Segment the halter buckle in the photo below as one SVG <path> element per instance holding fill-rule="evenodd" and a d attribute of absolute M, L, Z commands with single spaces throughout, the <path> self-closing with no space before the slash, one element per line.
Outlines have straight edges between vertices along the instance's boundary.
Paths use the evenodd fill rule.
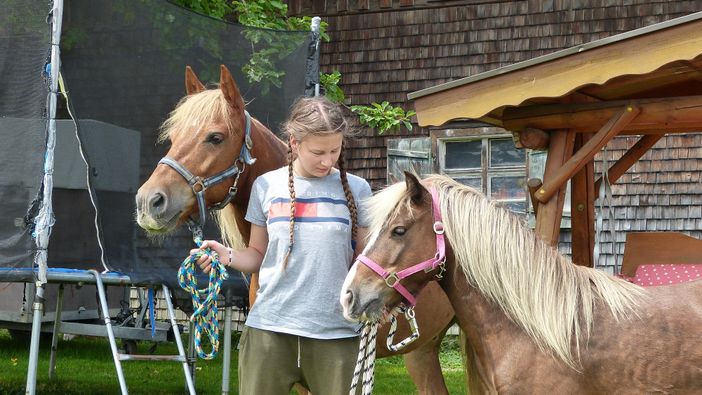
<path fill-rule="evenodd" d="M 191 184 L 191 189 L 196 193 L 204 192 L 207 189 L 204 183 L 204 180 L 198 176 L 196 176 Z"/>
<path fill-rule="evenodd" d="M 433 228 L 434 232 L 438 235 L 440 235 L 444 234 L 444 227 L 442 222 L 441 221 L 437 221 L 433 224 Z"/>
<path fill-rule="evenodd" d="M 394 288 L 394 287 L 400 280 L 396 272 L 394 272 L 389 275 L 389 276 L 385 278 L 385 282 L 388 287 Z"/>
<path fill-rule="evenodd" d="M 445 263 L 445 257 L 438 266 L 439 272 L 434 276 L 439 280 L 443 279 L 444 274 L 446 270 Z"/>

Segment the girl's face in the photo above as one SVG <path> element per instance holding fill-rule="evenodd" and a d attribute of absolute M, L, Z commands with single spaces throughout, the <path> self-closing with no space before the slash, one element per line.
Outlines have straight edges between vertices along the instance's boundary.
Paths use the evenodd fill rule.
<path fill-rule="evenodd" d="M 291 136 L 290 141 L 292 149 L 297 156 L 293 166 L 298 175 L 309 178 L 322 177 L 329 175 L 340 156 L 343 137 L 343 133 L 335 133 L 326 135 L 314 135 L 310 134 L 300 141 Z"/>

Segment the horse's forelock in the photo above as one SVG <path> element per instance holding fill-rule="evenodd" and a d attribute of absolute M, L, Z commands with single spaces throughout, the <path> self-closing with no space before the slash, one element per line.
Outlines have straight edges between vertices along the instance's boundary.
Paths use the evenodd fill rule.
<path fill-rule="evenodd" d="M 186 96 L 180 100 L 174 110 L 170 113 L 168 119 L 160 126 L 159 141 L 163 141 L 176 138 L 188 133 L 192 133 L 191 137 L 195 137 L 202 127 L 216 123 L 224 122 L 229 131 L 236 131 L 231 107 L 226 100 L 220 89 L 209 89 L 193 95 Z"/>
<path fill-rule="evenodd" d="M 409 204 L 409 196 L 404 182 L 400 182 L 392 185 L 375 194 L 372 198 L 368 200 L 366 204 L 369 221 L 370 222 L 368 235 L 378 235 L 386 223 L 395 219 L 399 213 L 400 209 L 406 204 Z"/>

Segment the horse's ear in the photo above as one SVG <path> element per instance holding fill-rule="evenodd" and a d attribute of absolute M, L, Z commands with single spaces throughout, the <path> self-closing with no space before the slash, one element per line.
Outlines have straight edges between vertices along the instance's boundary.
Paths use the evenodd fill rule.
<path fill-rule="evenodd" d="M 195 73 L 190 66 L 186 66 L 185 75 L 185 82 L 186 94 L 189 95 L 195 94 L 205 90 L 206 88 L 202 82 L 198 78 Z"/>
<path fill-rule="evenodd" d="M 239 112 L 243 112 L 245 106 L 243 100 L 241 96 L 238 88 L 231 74 L 225 65 L 221 65 L 220 83 L 220 87 L 227 101 L 233 109 Z"/>
<path fill-rule="evenodd" d="M 420 204 L 424 199 L 425 194 L 428 192 L 421 183 L 418 177 L 413 173 L 406 171 L 404 171 L 405 177 L 406 186 L 411 198 L 411 201 L 416 204 Z"/>

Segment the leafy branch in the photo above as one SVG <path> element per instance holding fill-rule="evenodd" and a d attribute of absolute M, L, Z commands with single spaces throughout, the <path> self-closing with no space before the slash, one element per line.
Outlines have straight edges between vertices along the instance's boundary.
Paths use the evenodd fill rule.
<path fill-rule="evenodd" d="M 416 114 L 414 111 L 406 111 L 399 106 L 392 106 L 387 100 L 380 103 L 371 103 L 371 105 L 354 105 L 350 107 L 351 111 L 359 116 L 360 122 L 373 128 L 381 135 L 387 132 L 393 133 L 397 131 L 403 126 L 410 131 L 414 128 L 409 119 Z M 345 100 L 345 95 L 342 89 L 338 85 L 341 80 L 341 74 L 336 70 L 330 74 L 320 73 L 320 83 L 324 89 L 326 96 L 331 100 L 343 104 Z"/>
<path fill-rule="evenodd" d="M 386 100 L 381 103 L 373 103 L 369 106 L 361 105 L 357 105 L 351 106 L 351 111 L 359 115 L 360 122 L 376 129 L 380 135 L 386 132 L 396 132 L 402 125 L 410 131 L 413 127 L 409 119 L 416 113 L 413 111 L 406 111 L 398 106 L 392 106 Z"/>

